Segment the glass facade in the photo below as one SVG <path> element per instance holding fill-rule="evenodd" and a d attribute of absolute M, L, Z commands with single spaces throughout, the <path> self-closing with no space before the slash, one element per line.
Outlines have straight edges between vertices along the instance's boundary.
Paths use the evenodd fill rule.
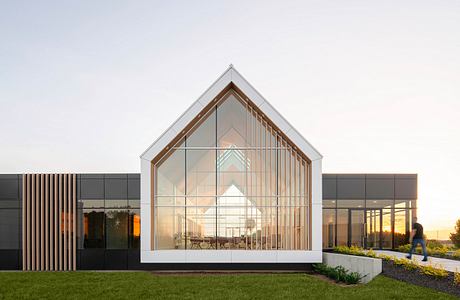
<path fill-rule="evenodd" d="M 302 222 L 297 209 L 303 206 L 289 206 L 277 191 L 271 192 L 268 184 L 262 184 L 256 175 L 253 187 L 248 183 L 235 185 L 229 184 L 229 176 L 234 177 L 233 182 L 242 182 L 235 174 L 239 173 L 237 167 L 225 168 L 226 161 L 219 170 L 226 170 L 219 180 L 228 192 L 225 196 L 218 197 L 208 193 L 208 184 L 187 184 L 188 187 L 199 186 L 188 193 L 184 182 L 168 188 L 176 192 L 176 198 L 165 193 L 158 212 L 163 219 L 159 224 L 165 234 L 161 238 L 165 249 L 249 249 L 253 248 L 271 249 L 298 244 L 296 234 Z M 354 244 L 371 248 L 393 248 L 406 243 L 411 227 L 411 218 L 416 215 L 417 203 L 417 175 L 354 175 L 350 180 L 349 175 L 323 174 L 323 248 L 328 249 L 338 245 Z M 140 182 L 140 174 L 79 174 L 77 178 L 78 269 L 140 269 Z M 22 228 L 22 175 L 0 175 L 0 269 L 21 269 Z M 207 179 L 196 170 L 194 175 L 200 183 Z M 265 196 L 247 197 L 242 192 L 248 193 Z M 252 173 L 268 173 L 251 169 Z M 296 198 L 291 197 L 289 203 L 293 204 Z M 279 149 L 271 149 L 278 155 Z M 209 166 L 200 169 L 209 171 Z M 244 175 L 245 181 L 250 176 Z M 172 174 L 164 173 L 171 178 Z M 184 157 L 184 171 L 186 161 Z"/>
<path fill-rule="evenodd" d="M 323 248 L 328 249 L 342 245 L 369 248 L 396 248 L 409 242 L 409 236 L 411 229 L 412 218 L 416 215 L 417 181 L 416 175 L 364 174 L 323 174 Z"/>
<path fill-rule="evenodd" d="M 138 249 L 140 242 L 140 223 L 139 176 L 128 174 L 97 174 L 91 175 L 77 175 L 77 205 L 78 231 L 77 235 L 78 245 L 78 249 Z"/>
<path fill-rule="evenodd" d="M 178 141 L 170 150 L 152 163 L 154 174 L 154 193 L 153 250 L 185 249 L 190 250 L 238 249 L 247 250 L 310 250 L 310 176 L 311 168 L 309 160 L 301 153 L 251 104 L 241 98 L 239 94 L 231 90 L 219 102 L 212 106 L 208 110 L 188 131 L 177 137 Z"/>

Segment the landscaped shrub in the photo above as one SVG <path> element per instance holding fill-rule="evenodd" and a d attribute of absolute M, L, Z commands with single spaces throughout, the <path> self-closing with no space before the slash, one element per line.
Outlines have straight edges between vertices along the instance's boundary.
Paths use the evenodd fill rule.
<path fill-rule="evenodd" d="M 407 252 L 409 252 L 411 248 L 411 244 L 405 244 L 407 245 L 402 245 L 397 248 L 399 252 L 409 253 Z"/>
<path fill-rule="evenodd" d="M 337 282 L 343 282 L 347 284 L 356 284 L 360 282 L 363 277 L 358 273 L 356 272 L 350 272 L 341 266 L 333 267 L 328 266 L 324 264 L 315 264 L 316 265 L 313 265 L 314 270 L 318 273 L 326 276 L 336 281 Z"/>
<path fill-rule="evenodd" d="M 380 254 L 379 256 L 378 254 L 378 258 L 383 259 L 385 261 L 392 261 L 397 258 L 394 256 L 392 256 L 384 254 Z"/>
<path fill-rule="evenodd" d="M 431 244 L 431 247 L 427 247 L 427 253 L 429 256 L 442 257 L 442 258 L 446 257 L 450 257 L 450 255 L 448 254 L 451 249 L 448 247 L 439 243 L 440 242 L 435 242 L 437 243 Z M 407 244 L 397 247 L 398 251 L 401 252 L 407 253 L 409 252 L 411 248 L 411 244 Z M 419 246 L 413 251 L 417 254 L 423 254 L 423 249 Z M 459 253 L 459 257 L 454 257 L 456 256 L 452 255 L 453 258 L 460 258 L 460 254 Z"/>
<path fill-rule="evenodd" d="M 455 251 L 454 251 L 452 255 L 454 258 L 459 259 L 460 259 L 460 249 Z"/>
<path fill-rule="evenodd" d="M 443 248 L 444 246 L 443 244 L 436 240 L 427 240 L 426 246 L 430 249 Z"/>
<path fill-rule="evenodd" d="M 459 285 L 460 287 L 460 272 L 456 271 L 458 272 L 454 272 L 454 284 Z"/>
<path fill-rule="evenodd" d="M 339 253 L 380 258 L 386 261 L 391 261 L 397 266 L 403 267 L 405 269 L 411 271 L 417 271 L 428 276 L 439 278 L 444 278 L 448 277 L 448 272 L 440 265 L 436 266 L 430 265 L 421 265 L 416 261 L 411 260 L 404 258 L 396 258 L 395 256 L 383 255 L 378 255 L 372 250 L 367 251 L 367 252 L 360 248 L 356 247 L 351 247 L 341 246 L 334 248 L 334 251 Z M 460 275 L 457 271 L 454 275 L 454 282 L 459 285 L 460 282 Z M 399 247 L 406 247 L 407 245 Z"/>
<path fill-rule="evenodd" d="M 419 268 L 420 273 L 438 278 L 444 278 L 448 277 L 448 273 L 444 268 L 440 267 L 436 267 L 432 265 L 425 265 L 427 266 L 420 265 Z"/>
<path fill-rule="evenodd" d="M 377 256 L 376 252 L 372 249 L 371 249 L 366 252 L 366 256 L 374 258 L 377 258 Z"/>
<path fill-rule="evenodd" d="M 401 266 L 405 268 L 407 270 L 416 270 L 420 267 L 416 261 L 409 260 L 404 258 L 398 259 L 399 258 L 394 258 L 393 261 L 395 265 Z"/>

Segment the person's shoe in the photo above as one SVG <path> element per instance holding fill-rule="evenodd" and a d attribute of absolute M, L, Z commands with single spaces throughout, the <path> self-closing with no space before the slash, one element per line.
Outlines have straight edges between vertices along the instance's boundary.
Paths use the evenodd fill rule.
<path fill-rule="evenodd" d="M 426 258 L 422 259 L 423 262 L 427 262 L 428 260 L 429 259 Z"/>
<path fill-rule="evenodd" d="M 406 256 L 407 259 L 411 260 L 411 256 L 407 255 L 409 256 Z"/>

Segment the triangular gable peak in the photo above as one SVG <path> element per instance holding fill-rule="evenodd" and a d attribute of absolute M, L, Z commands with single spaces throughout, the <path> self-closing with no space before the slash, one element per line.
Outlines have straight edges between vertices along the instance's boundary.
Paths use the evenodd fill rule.
<path fill-rule="evenodd" d="M 218 103 L 227 99 L 229 94 L 233 94 L 238 100 L 246 103 L 267 122 L 281 135 L 290 142 L 292 147 L 296 148 L 305 155 L 307 160 L 314 161 L 322 158 L 321 154 L 294 128 L 275 110 L 267 100 L 263 98 L 235 68 L 231 65 L 178 119 L 141 155 L 141 159 L 149 161 L 157 160 L 170 150 L 182 137 L 186 133 L 204 119 L 206 114 Z"/>

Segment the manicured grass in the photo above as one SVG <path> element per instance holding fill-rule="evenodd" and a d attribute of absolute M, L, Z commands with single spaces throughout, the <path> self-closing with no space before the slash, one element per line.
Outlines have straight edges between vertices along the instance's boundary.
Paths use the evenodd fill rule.
<path fill-rule="evenodd" d="M 457 299 L 451 296 L 429 289 L 407 284 L 382 276 L 377 277 L 370 284 L 350 287 L 342 287 L 321 280 L 309 275 L 297 273 L 293 274 L 195 274 L 161 275 L 144 272 L 74 272 L 52 273 L 24 272 L 0 272 L 0 299 L 88 299 L 187 299 L 300 299 L 384 299 Z"/>

